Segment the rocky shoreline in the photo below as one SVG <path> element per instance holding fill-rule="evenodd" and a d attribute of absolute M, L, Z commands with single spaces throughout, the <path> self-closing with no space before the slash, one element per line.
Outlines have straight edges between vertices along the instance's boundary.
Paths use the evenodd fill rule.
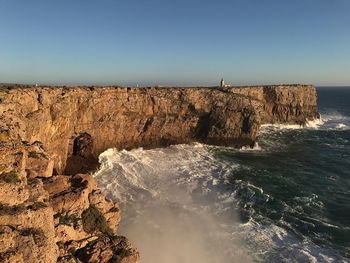
<path fill-rule="evenodd" d="M 315 87 L 307 85 L 287 85 L 217 88 L 216 87 L 170 88 L 153 87 L 145 88 L 110 87 L 43 87 L 0 84 L 0 262 L 140 262 L 140 255 L 125 237 L 116 235 L 121 215 L 118 205 L 106 199 L 89 173 L 98 168 L 97 156 L 107 148 L 128 149 L 139 147 L 155 147 L 195 141 L 212 144 L 226 144 L 238 147 L 245 145 L 253 145 L 257 138 L 260 125 L 268 123 L 304 124 L 308 121 L 319 117 L 317 110 L 317 96 Z"/>

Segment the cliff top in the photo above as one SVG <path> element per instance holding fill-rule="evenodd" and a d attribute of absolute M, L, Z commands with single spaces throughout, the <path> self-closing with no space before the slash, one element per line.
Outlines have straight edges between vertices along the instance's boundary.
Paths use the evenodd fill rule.
<path fill-rule="evenodd" d="M 39 88 L 62 88 L 71 89 L 78 88 L 87 89 L 104 88 L 115 89 L 120 88 L 124 88 L 153 89 L 183 89 L 187 88 L 192 89 L 220 89 L 243 88 L 257 88 L 272 87 L 270 88 L 277 87 L 313 87 L 313 85 L 307 84 L 284 84 L 262 85 L 250 85 L 232 86 L 223 88 L 218 86 L 139 86 L 141 87 L 134 86 L 130 86 L 108 85 L 43 85 L 21 84 L 14 84 L 0 83 L 0 90 L 24 89 Z"/>

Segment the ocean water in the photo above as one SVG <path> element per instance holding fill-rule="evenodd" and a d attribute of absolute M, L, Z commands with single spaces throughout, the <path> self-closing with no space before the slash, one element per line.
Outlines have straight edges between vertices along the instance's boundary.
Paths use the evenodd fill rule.
<path fill-rule="evenodd" d="M 260 130 L 258 143 L 253 149 L 210 146 L 201 144 L 179 145 L 150 150 L 138 149 L 127 151 L 108 150 L 100 156 L 101 168 L 95 175 L 96 180 L 108 197 L 120 203 L 123 214 L 119 232 L 129 238 L 141 252 L 142 262 L 162 263 L 219 262 L 350 262 L 350 88 L 318 88 L 320 121 L 309 122 L 307 127 L 275 125 L 266 125 Z"/>

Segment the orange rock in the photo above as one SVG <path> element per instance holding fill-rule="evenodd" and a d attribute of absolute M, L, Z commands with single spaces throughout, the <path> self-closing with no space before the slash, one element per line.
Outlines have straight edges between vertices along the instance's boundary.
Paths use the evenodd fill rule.
<path fill-rule="evenodd" d="M 304 124 L 307 119 L 318 118 L 316 89 L 312 86 L 302 85 L 286 85 L 243 87 L 201 88 L 162 88 L 82 87 L 37 87 L 18 85 L 0 85 L 0 262 L 76 262 L 72 254 L 76 255 L 81 262 L 108 262 L 135 263 L 140 261 L 139 253 L 134 249 L 126 238 L 115 236 L 120 220 L 120 211 L 118 205 L 104 197 L 91 175 L 87 174 L 98 167 L 97 156 L 108 148 L 128 149 L 136 147 L 149 147 L 196 141 L 217 144 L 227 144 L 238 146 L 254 143 L 260 125 L 266 123 L 289 123 Z M 65 172 L 73 176 L 58 175 Z"/>

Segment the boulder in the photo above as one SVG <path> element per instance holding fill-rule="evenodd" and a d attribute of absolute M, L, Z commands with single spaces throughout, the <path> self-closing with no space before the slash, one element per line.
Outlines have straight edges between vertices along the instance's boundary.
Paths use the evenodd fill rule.
<path fill-rule="evenodd" d="M 96 262 L 103 263 L 111 262 L 130 263 L 135 263 L 139 262 L 140 258 L 139 253 L 131 246 L 129 241 L 125 237 L 117 236 L 112 238 L 104 236 L 88 243 L 85 247 L 80 249 L 75 252 L 76 257 L 83 262 L 96 263 Z"/>

